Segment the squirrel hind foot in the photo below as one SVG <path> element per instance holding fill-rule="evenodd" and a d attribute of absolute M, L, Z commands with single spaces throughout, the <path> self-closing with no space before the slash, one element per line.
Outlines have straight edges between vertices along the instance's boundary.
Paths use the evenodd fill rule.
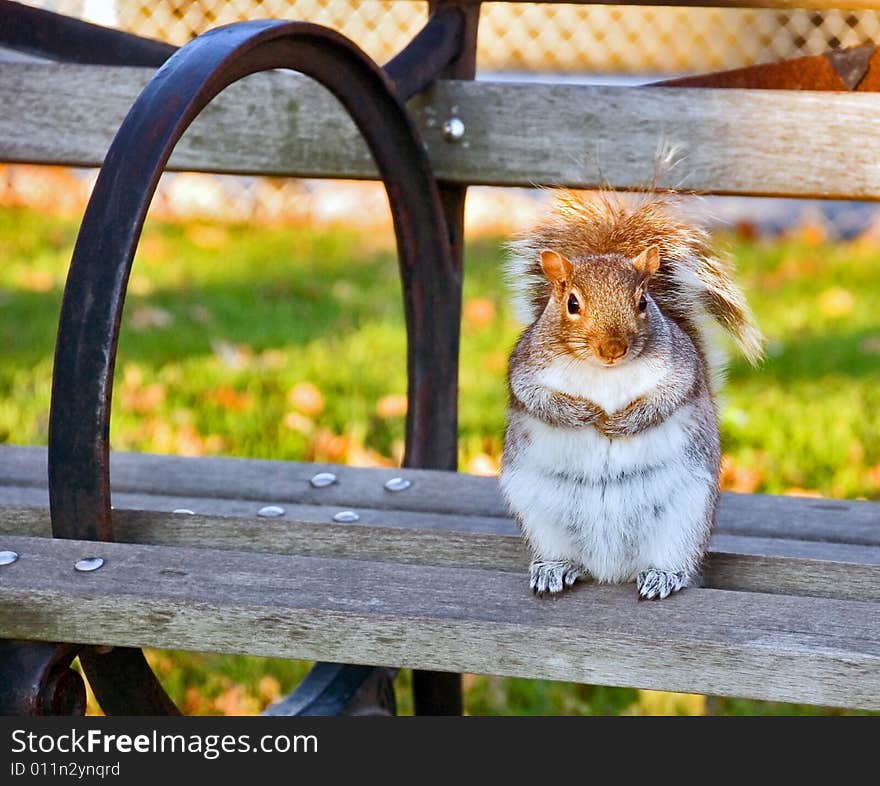
<path fill-rule="evenodd" d="M 652 568 L 639 573 L 636 582 L 639 600 L 656 600 L 663 599 L 689 585 L 688 576 L 683 572 L 672 572 Z"/>
<path fill-rule="evenodd" d="M 529 587 L 537 596 L 542 597 L 546 593 L 553 595 L 559 595 L 566 587 L 571 587 L 582 574 L 582 569 L 572 563 L 565 561 L 544 561 L 536 560 L 531 562 L 529 569 Z"/>

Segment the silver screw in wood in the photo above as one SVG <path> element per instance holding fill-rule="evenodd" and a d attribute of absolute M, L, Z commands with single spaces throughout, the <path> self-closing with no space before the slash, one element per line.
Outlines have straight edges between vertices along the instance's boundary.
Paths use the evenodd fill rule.
<path fill-rule="evenodd" d="M 311 485 L 316 488 L 322 488 L 337 482 L 337 477 L 335 474 L 328 472 L 322 472 L 313 476 L 310 480 Z"/>
<path fill-rule="evenodd" d="M 452 117 L 445 121 L 442 127 L 443 136 L 446 141 L 451 143 L 458 142 L 463 138 L 466 130 L 463 121 L 457 117 Z"/>
<path fill-rule="evenodd" d="M 91 572 L 97 570 L 103 566 L 105 562 L 104 558 L 96 557 L 86 557 L 88 558 L 83 558 L 77 561 L 74 566 L 75 570 L 81 572 Z"/>
<path fill-rule="evenodd" d="M 392 492 L 399 492 L 407 489 L 412 485 L 411 481 L 401 477 L 396 477 L 387 481 L 384 485 L 385 489 Z"/>
<path fill-rule="evenodd" d="M 271 518 L 282 517 L 285 513 L 285 508 L 278 506 L 270 505 L 262 507 L 258 510 L 257 515 L 261 517 Z"/>
<path fill-rule="evenodd" d="M 332 517 L 335 522 L 348 523 L 359 521 L 360 517 L 359 514 L 351 510 L 345 510 L 337 513 Z"/>
<path fill-rule="evenodd" d="M 3 566 L 15 563 L 19 559 L 19 555 L 17 552 L 9 550 L 0 551 L 0 566 Z"/>

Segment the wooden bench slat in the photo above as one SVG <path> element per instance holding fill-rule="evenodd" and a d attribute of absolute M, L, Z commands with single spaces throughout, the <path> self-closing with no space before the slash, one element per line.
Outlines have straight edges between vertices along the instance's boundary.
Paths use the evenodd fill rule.
<path fill-rule="evenodd" d="M 308 505 L 286 500 L 257 501 L 139 493 L 113 492 L 113 507 L 118 509 L 156 511 L 166 513 L 179 509 L 188 509 L 199 515 L 253 519 L 264 504 L 279 504 L 285 509 L 285 519 L 322 524 L 332 523 L 334 514 L 343 510 L 354 509 L 360 517 L 360 524 L 399 528 L 417 527 L 429 531 L 454 531 L 518 536 L 519 532 L 514 522 L 508 518 L 439 513 L 422 511 L 371 508 L 361 505 Z M 5 486 L 0 483 L 0 511 L 5 507 L 48 508 L 48 490 L 33 487 Z"/>
<path fill-rule="evenodd" d="M 871 137 L 870 124 L 880 108 L 880 95 L 779 90 L 586 86 L 582 85 L 442 82 L 430 93 L 415 99 L 424 105 L 423 116 L 448 117 L 455 107 L 467 130 L 468 147 L 443 143 L 440 129 L 421 127 L 439 175 L 465 182 L 506 185 L 563 185 L 575 187 L 642 188 L 654 178 L 659 144 L 678 150 L 684 161 L 657 181 L 657 186 L 720 194 L 877 199 L 880 195 L 880 140 Z"/>
<path fill-rule="evenodd" d="M 0 636 L 238 653 L 495 674 L 880 709 L 877 674 L 880 667 L 880 606 L 861 602 L 693 589 L 662 603 L 637 603 L 632 587 L 584 586 L 556 601 L 534 599 L 518 576 L 502 571 L 194 549 L 17 537 L 6 539 L 22 558 L 0 571 Z M 76 573 L 72 564 L 87 554 L 105 557 L 106 565 L 94 573 Z"/>
<path fill-rule="evenodd" d="M 830 500 L 827 510 L 807 503 L 823 501 L 764 495 L 722 495 L 717 537 L 731 535 L 743 542 L 753 538 L 764 543 L 779 542 L 784 550 L 790 549 L 787 543 L 819 544 L 825 553 L 834 553 L 835 548 L 846 549 L 852 546 L 877 548 L 880 506 L 867 502 L 867 508 L 857 508 L 857 517 L 848 514 L 838 517 L 847 508 L 837 508 L 846 501 Z M 355 509 L 361 518 L 360 524 L 400 528 L 417 527 L 422 530 L 466 532 L 517 536 L 519 531 L 515 523 L 500 510 L 497 516 L 480 516 L 463 513 L 442 513 L 420 510 L 373 508 L 363 504 L 309 505 L 286 499 L 270 501 L 284 506 L 286 519 L 322 524 L 331 522 L 334 514 L 344 509 Z M 113 491 L 114 506 L 120 509 L 168 512 L 187 508 L 198 515 L 252 518 L 267 500 L 227 499 L 189 495 L 167 495 L 155 493 Z M 34 486 L 7 486 L 0 480 L 0 505 L 10 507 L 44 508 L 48 506 L 48 491 Z M 746 517 L 743 521 L 735 517 L 740 514 Z"/>
<path fill-rule="evenodd" d="M 289 519 L 233 518 L 118 509 L 113 513 L 118 541 L 128 543 L 360 559 L 405 563 L 487 568 L 517 573 L 525 581 L 529 552 L 517 534 L 491 534 L 422 528 L 422 514 L 408 514 L 409 528 L 381 526 L 382 512 L 377 511 L 379 523 L 342 524 Z M 710 556 L 704 574 L 705 586 L 717 589 L 861 600 L 880 601 L 880 547 L 874 547 L 716 535 L 710 545 Z M 45 508 L 4 508 L 0 508 L 0 549 L 3 535 L 51 537 L 49 514 Z"/>
<path fill-rule="evenodd" d="M 457 473 L 421 470 L 357 468 L 334 465 L 248 459 L 205 457 L 197 458 L 120 452 L 110 455 L 114 505 L 121 507 L 173 510 L 179 506 L 214 515 L 248 515 L 262 505 L 273 503 L 284 505 L 291 517 L 323 521 L 342 508 L 357 508 L 366 523 L 381 523 L 371 511 L 400 511 L 381 519 L 382 524 L 409 526 L 406 510 L 437 514 L 425 518 L 426 526 L 481 532 L 515 531 L 507 516 L 496 479 Z M 752 537 L 809 540 L 858 545 L 880 545 L 880 504 L 860 501 L 724 493 L 719 511 L 718 532 Z M 16 486 L 45 489 L 47 476 L 45 447 L 0 446 L 0 505 L 5 494 L 10 504 L 45 505 L 45 496 L 31 496 L 9 488 Z M 340 482 L 322 489 L 312 488 L 307 481 L 318 471 L 336 472 Z M 414 486 L 403 492 L 386 492 L 383 483 L 399 474 L 412 479 Z M 158 495 L 155 499 L 138 495 Z"/>
<path fill-rule="evenodd" d="M 51 62 L 46 58 L 42 57 L 6 47 L 0 45 L 0 62 L 33 63 L 44 63 Z"/>
<path fill-rule="evenodd" d="M 658 139 L 686 153 L 686 162 L 658 184 L 714 193 L 880 199 L 880 139 L 872 131 L 880 106 L 880 95 L 800 91 L 624 87 L 443 81 L 411 102 L 438 176 L 452 182 L 477 184 L 642 187 L 652 179 Z M 193 125 L 170 160 L 170 169 L 324 177 L 376 178 L 366 146 L 335 99 L 322 88 L 297 74 L 257 74 L 223 92 Z M 0 62 L 0 160 L 88 166 L 98 166 L 126 112 L 151 75 L 150 69 Z M 463 141 L 453 145 L 442 138 L 443 121 L 454 114 L 462 119 L 467 130 Z"/>

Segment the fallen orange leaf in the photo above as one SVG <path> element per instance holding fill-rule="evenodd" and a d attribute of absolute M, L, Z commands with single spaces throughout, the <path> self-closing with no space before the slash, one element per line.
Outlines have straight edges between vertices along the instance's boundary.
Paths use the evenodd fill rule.
<path fill-rule="evenodd" d="M 507 365 L 507 356 L 501 352 L 495 352 L 487 355 L 483 358 L 482 363 L 483 367 L 490 371 L 495 372 L 503 371 Z"/>
<path fill-rule="evenodd" d="M 820 498 L 823 496 L 819 491 L 797 487 L 791 487 L 782 492 L 786 496 L 812 498 Z"/>
<path fill-rule="evenodd" d="M 325 461 L 333 463 L 343 462 L 349 451 L 351 440 L 343 435 L 338 435 L 327 429 L 321 429 L 315 436 L 309 449 L 309 461 Z"/>
<path fill-rule="evenodd" d="M 278 699 L 281 694 L 281 685 L 278 679 L 271 675 L 264 675 L 259 681 L 257 687 L 258 695 L 268 702 L 272 702 Z"/>
<path fill-rule="evenodd" d="M 211 402 L 224 409 L 235 411 L 243 411 L 249 409 L 253 403 L 253 399 L 249 394 L 239 392 L 229 386 L 223 385 L 210 392 L 207 397 Z"/>
<path fill-rule="evenodd" d="M 165 400 L 166 390 L 164 386 L 158 383 L 151 384 L 143 387 L 129 387 L 127 378 L 126 383 L 121 391 L 122 405 L 125 410 L 138 414 L 147 414 L 155 410 Z"/>
<path fill-rule="evenodd" d="M 376 413 L 379 417 L 384 419 L 396 417 L 402 417 L 406 415 L 408 406 L 407 396 L 400 394 L 391 394 L 383 397 L 377 402 L 376 409 Z"/>
<path fill-rule="evenodd" d="M 826 241 L 828 236 L 826 229 L 822 224 L 811 222 L 803 225 L 798 232 L 801 240 L 808 245 L 820 245 Z"/>
<path fill-rule="evenodd" d="M 285 414 L 282 421 L 284 426 L 289 429 L 304 434 L 310 434 L 314 429 L 314 422 L 304 415 L 298 412 L 292 411 Z"/>
<path fill-rule="evenodd" d="M 313 384 L 309 382 L 300 382 L 291 389 L 288 395 L 288 401 L 294 408 L 307 415 L 315 416 L 321 413 L 324 408 L 324 397 L 320 390 Z"/>
<path fill-rule="evenodd" d="M 31 269 L 26 269 L 19 274 L 18 279 L 18 283 L 21 288 L 27 291 L 38 292 L 46 292 L 52 289 L 55 284 L 55 278 L 51 272 Z"/>
<path fill-rule="evenodd" d="M 197 224 L 191 224 L 186 231 L 186 238 L 193 244 L 205 249 L 214 250 L 218 250 L 224 247 L 229 241 L 229 233 L 224 227 L 211 225 Z"/>
<path fill-rule="evenodd" d="M 351 442 L 346 458 L 346 463 L 351 466 L 358 467 L 392 467 L 397 465 L 391 459 L 377 452 L 355 442 Z"/>
<path fill-rule="evenodd" d="M 867 481 L 874 486 L 880 489 L 880 464 L 867 468 L 866 475 Z"/>
<path fill-rule="evenodd" d="M 483 328 L 488 326 L 494 321 L 496 313 L 496 308 L 494 302 L 486 298 L 472 298 L 465 303 L 464 310 L 464 320 L 470 326 L 476 328 Z"/>
<path fill-rule="evenodd" d="M 721 471 L 719 482 L 720 490 L 744 493 L 754 493 L 760 486 L 764 479 L 763 472 L 757 468 L 738 465 L 728 456 L 722 456 Z"/>

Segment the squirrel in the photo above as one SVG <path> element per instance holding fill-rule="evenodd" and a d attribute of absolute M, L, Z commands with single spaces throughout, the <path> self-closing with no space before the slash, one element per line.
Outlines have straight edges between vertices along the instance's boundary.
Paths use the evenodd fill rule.
<path fill-rule="evenodd" d="M 673 194 L 644 194 L 633 202 L 606 191 L 591 195 L 561 190 L 547 219 L 511 244 L 508 272 L 518 313 L 527 324 L 510 357 L 508 418 L 500 480 L 502 493 L 534 555 L 529 570 L 530 587 L 537 595 L 560 593 L 581 577 L 611 583 L 635 581 L 639 599 L 661 599 L 697 581 L 714 522 L 719 493 L 720 443 L 715 394 L 719 381 L 717 363 L 710 357 L 712 320 L 731 334 L 751 364 L 762 357 L 763 339 L 727 265 L 710 251 L 707 232 L 676 216 Z"/>

